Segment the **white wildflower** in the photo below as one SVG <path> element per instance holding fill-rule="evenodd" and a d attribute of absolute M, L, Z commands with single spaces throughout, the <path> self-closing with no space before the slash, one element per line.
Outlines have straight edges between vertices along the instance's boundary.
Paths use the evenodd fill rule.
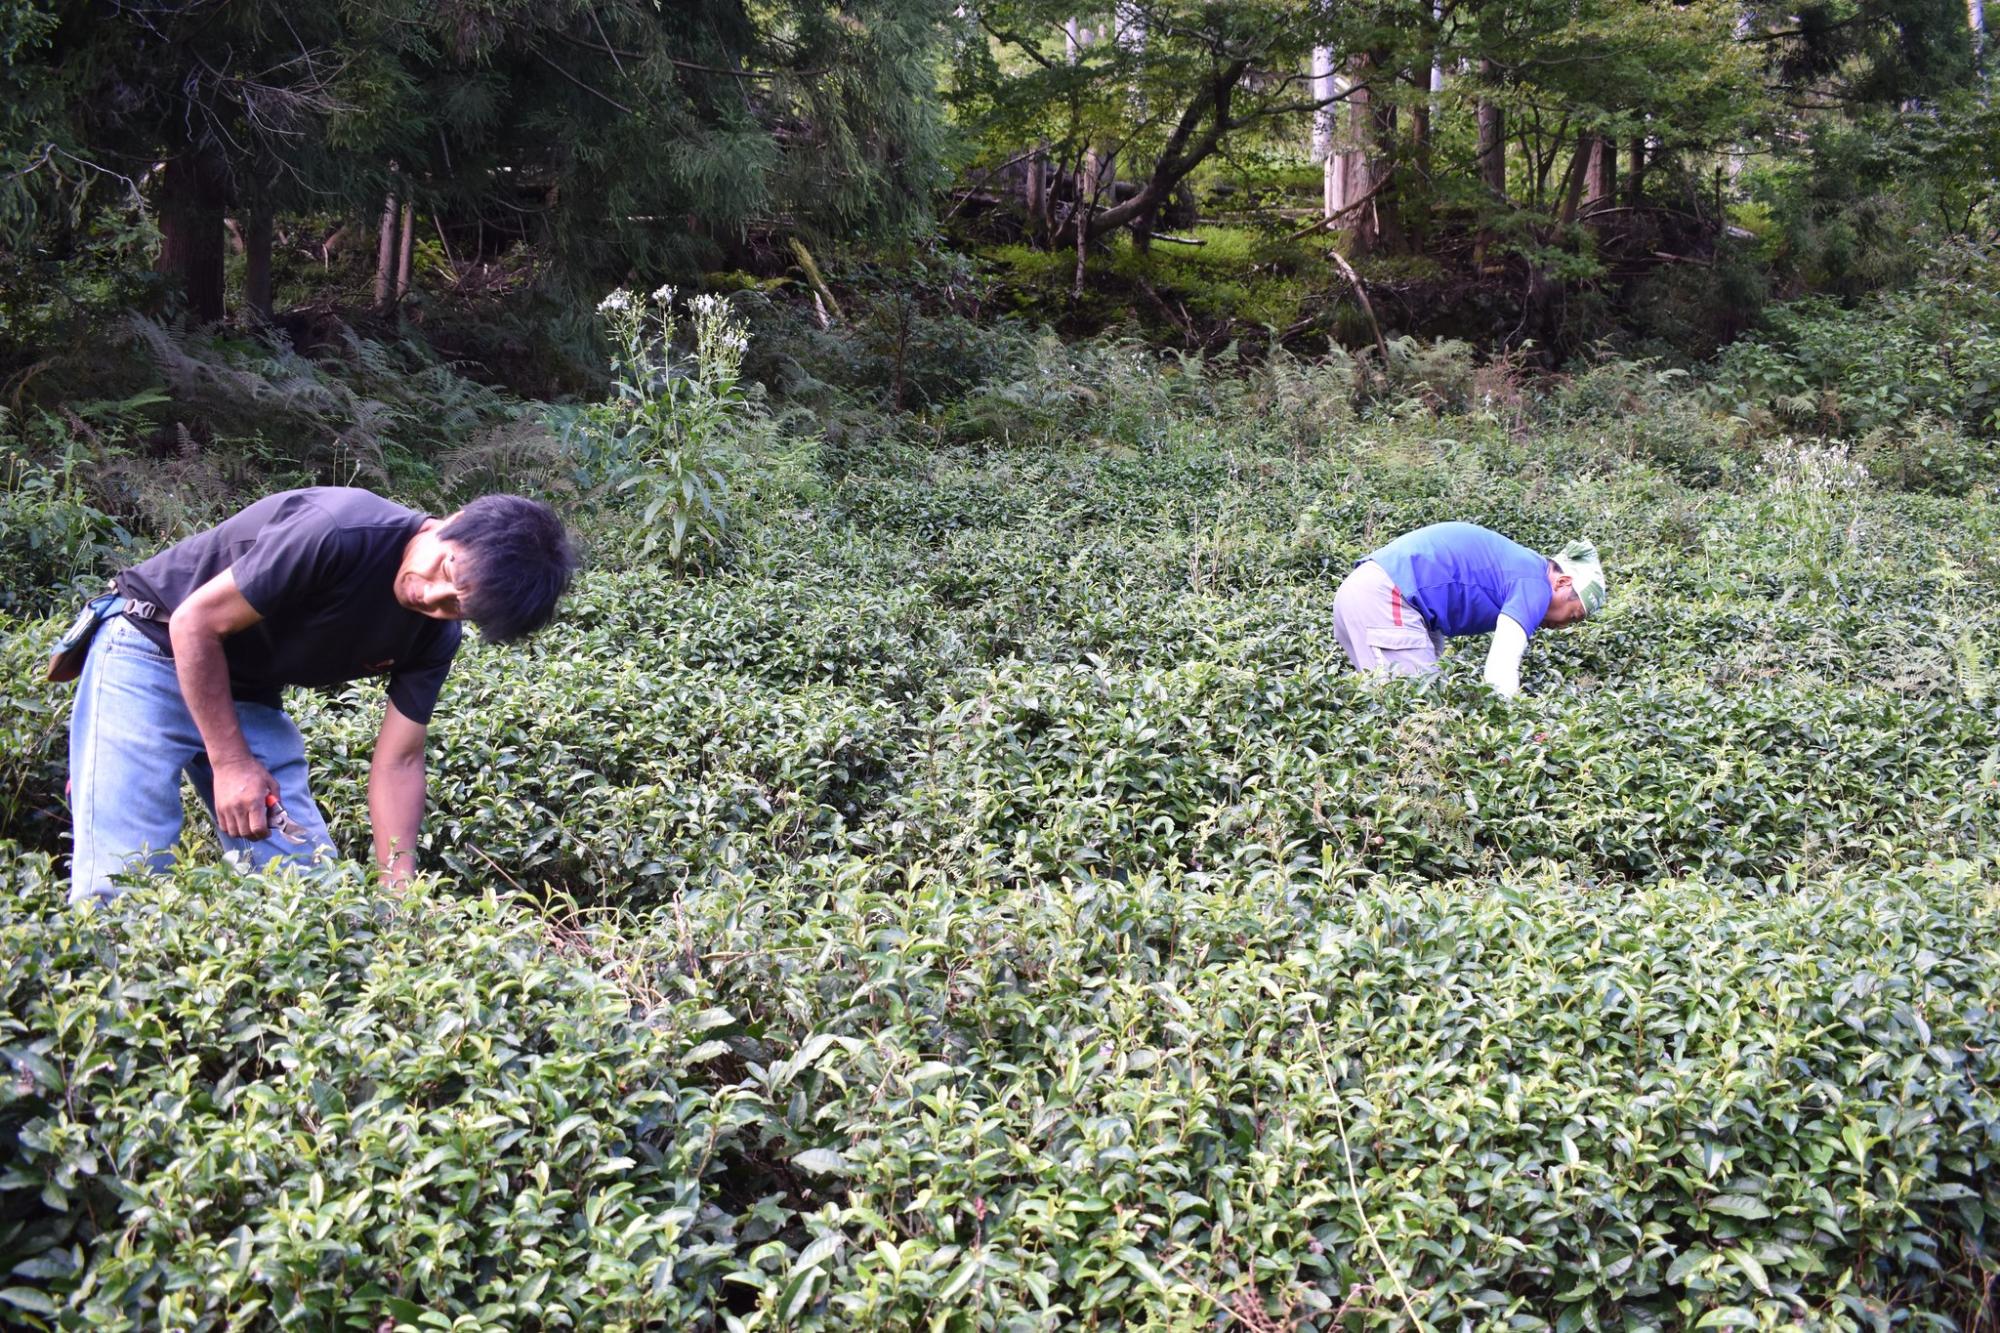
<path fill-rule="evenodd" d="M 633 307 L 631 294 L 621 287 L 613 290 L 601 300 L 597 307 L 598 313 L 607 315 L 629 312 Z"/>
<path fill-rule="evenodd" d="M 670 284 L 664 284 L 654 290 L 651 295 L 654 303 L 663 306 L 671 305 L 676 294 L 676 288 Z"/>
<path fill-rule="evenodd" d="M 1759 470 L 1773 495 L 1829 496 L 1860 490 L 1867 482 L 1867 473 L 1862 464 L 1851 457 L 1845 445 L 1823 445 L 1796 442 L 1787 438 L 1765 452 Z"/>

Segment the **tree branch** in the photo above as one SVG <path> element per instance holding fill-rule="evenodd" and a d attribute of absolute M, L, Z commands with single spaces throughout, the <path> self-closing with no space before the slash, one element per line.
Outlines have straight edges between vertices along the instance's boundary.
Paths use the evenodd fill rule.
<path fill-rule="evenodd" d="M 637 112 L 572 74 L 541 50 L 535 49 L 533 53 L 543 62 L 560 74 L 573 85 L 596 97 L 629 116 L 637 116 Z"/>
<path fill-rule="evenodd" d="M 677 68 L 750 81 L 764 81 L 792 77 L 804 79 L 819 77 L 828 71 L 824 68 L 801 70 L 733 70 L 669 56 L 660 56 Z M 613 47 L 608 42 L 600 44 L 560 30 L 555 30 L 558 36 L 580 48 L 610 56 L 622 75 L 625 70 L 618 63 L 621 58 L 642 61 L 650 58 L 646 53 Z"/>
<path fill-rule="evenodd" d="M 1390 360 L 1388 347 L 1362 280 L 1346 259 L 1336 249 L 1328 252 L 1328 257 L 1341 271 L 1348 280 L 1370 324 L 1385 373 L 1389 370 Z"/>
<path fill-rule="evenodd" d="M 1077 225 L 1089 227 L 1091 235 L 1101 235 L 1123 225 L 1158 205 L 1181 179 L 1214 152 L 1223 135 L 1233 126 L 1228 112 L 1232 94 L 1250 67 L 1248 59 L 1234 60 L 1217 72 L 1207 88 L 1186 107 L 1156 161 L 1153 173 L 1133 197 L 1089 218 L 1079 217 Z M 1213 121 L 1198 139 L 1194 133 L 1213 108 Z"/>
<path fill-rule="evenodd" d="M 981 28 L 995 39 L 1013 46 L 1047 70 L 1054 70 L 1058 66 L 1039 52 L 1035 45 L 1010 30 L 1005 30 L 994 27 L 983 14 L 978 14 L 977 20 Z"/>
<path fill-rule="evenodd" d="M 1390 175 L 1374 184 L 1363 194 L 1352 202 L 1316 220 L 1311 224 L 1287 236 L 1286 240 L 1296 240 L 1328 228 L 1345 215 L 1360 208 L 1371 201 L 1375 195 L 1389 184 L 1394 175 Z"/>

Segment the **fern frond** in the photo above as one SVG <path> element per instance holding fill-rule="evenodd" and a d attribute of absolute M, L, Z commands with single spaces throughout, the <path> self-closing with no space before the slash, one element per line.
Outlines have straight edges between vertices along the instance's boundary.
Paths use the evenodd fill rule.
<path fill-rule="evenodd" d="M 1954 674 L 1961 690 L 1968 702 L 1976 705 L 1982 703 L 1992 694 L 1997 672 L 1981 641 L 1971 627 L 1961 630 L 1953 642 L 1952 655 Z"/>
<path fill-rule="evenodd" d="M 440 454 L 437 467 L 440 479 L 449 492 L 466 494 L 501 489 L 570 494 L 577 489 L 571 473 L 574 460 L 567 445 L 539 419 L 524 417 L 497 426 L 465 445 Z"/>

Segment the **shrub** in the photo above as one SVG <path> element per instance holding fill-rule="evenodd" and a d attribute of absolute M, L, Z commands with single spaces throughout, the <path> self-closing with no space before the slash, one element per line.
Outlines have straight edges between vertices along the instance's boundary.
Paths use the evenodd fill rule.
<path fill-rule="evenodd" d="M 1908 491 L 1920 491 L 1949 496 L 1964 496 L 1976 486 L 1996 479 L 1992 445 L 1983 443 L 1949 423 L 1920 414 L 1906 422 L 1877 427 L 1857 442 L 1856 453 L 1871 477 L 1880 484 Z"/>
<path fill-rule="evenodd" d="M 0 840 L 22 842 L 39 849 L 53 850 L 69 822 L 63 799 L 69 695 L 43 680 L 47 657 L 61 631 L 66 628 L 72 611 L 50 621 L 19 621 L 0 614 Z"/>
<path fill-rule="evenodd" d="M 1888 880 L 1835 878 L 1794 894 L 1744 897 L 1692 878 L 1626 894 L 1533 868 L 1482 884 L 1396 889 L 1335 858 L 1242 871 L 1115 875 L 1076 870 L 1016 894 L 940 874 L 833 887 L 826 909 L 859 927 L 836 944 L 813 917 L 770 911 L 748 921 L 729 982 L 763 996 L 762 1012 L 857 1035 L 859 1047 L 829 1052 L 818 1115 L 851 1128 L 840 1153 L 844 1201 L 823 1225 L 847 1241 L 826 1264 L 824 1327 L 903 1327 L 944 1298 L 996 1327 L 1068 1324 L 1206 1326 L 1218 1312 L 1312 1325 L 1354 1298 L 1366 1323 L 1688 1326 L 1699 1323 L 1862 1327 L 1888 1310 L 1971 1318 L 1994 1266 L 1993 953 L 1983 934 L 1991 899 L 1974 864 L 1915 867 Z M 826 968 L 854 980 L 828 996 Z"/>
<path fill-rule="evenodd" d="M 17 1323 L 96 1324 L 743 1328 L 1381 1326 L 1587 1328 L 1970 1326 L 1995 1282 L 1997 1018 L 2000 512 L 1982 487 L 1960 497 L 1882 488 L 1839 441 L 1779 438 L 1753 456 L 1700 394 L 1651 364 L 1607 362 L 1537 409 L 1443 413 L 1416 397 L 1354 416 L 1345 362 L 1142 356 L 1134 345 L 1047 346 L 1024 394 L 1038 424 L 1010 447 L 856 428 L 773 469 L 765 442 L 736 499 L 771 507 L 712 579 L 599 561 L 546 633 L 516 650 L 468 643 L 435 716 L 423 864 L 445 878 L 394 899 L 340 865 L 304 876 L 238 877 L 204 850 L 103 913 L 68 913 L 44 856 L 0 854 L 0 1142 L 18 1170 L 0 1178 L 0 1290 Z M 1534 637 L 1517 700 L 1478 684 L 1482 642 L 1457 642 L 1426 681 L 1357 678 L 1327 631 L 1339 578 L 1382 541 L 1443 517 L 1481 521 L 1544 551 L 1584 533 L 1605 551 L 1612 601 L 1585 625 Z M 53 618 L 7 624 L 6 835 L 60 845 L 61 695 L 33 683 Z M 379 684 L 292 698 L 337 844 L 362 855 Z M 1664 451 L 1684 425 L 1729 466 L 1698 492 Z M 588 516 L 603 549 L 632 554 L 617 514 Z"/>
<path fill-rule="evenodd" d="M 1388 360 L 1372 367 L 1373 395 L 1397 403 L 1405 403 L 1436 414 L 1464 412 L 1471 403 L 1476 369 L 1471 346 L 1459 340 L 1445 339 L 1428 343 L 1406 336 L 1388 341 Z"/>
<path fill-rule="evenodd" d="M 1324 443 L 1335 430 L 1353 421 L 1356 378 L 1355 361 L 1335 343 L 1323 358 L 1300 358 L 1279 346 L 1252 370 L 1251 397 L 1255 407 L 1278 437 L 1302 451 Z"/>
<path fill-rule="evenodd" d="M 257 1322 L 335 1326 L 470 1318 L 477 1327 L 615 1327 L 684 1323 L 711 1306 L 735 1241 L 715 1199 L 756 1112 L 737 1092 L 704 1086 L 697 1034 L 729 1020 L 671 992 L 634 1014 L 634 997 L 549 944 L 540 920 L 491 898 L 381 897 L 352 872 L 244 881 L 226 869 L 192 870 L 95 915 L 63 909 L 47 860 L 12 854 L 0 903 L 0 1032 L 9 1078 L 0 1094 L 0 1130 L 14 1147 L 0 1190 L 0 1258 L 17 1282 L 0 1296 L 28 1327 L 118 1323 L 203 1328 Z"/>
<path fill-rule="evenodd" d="M 180 431 L 183 460 L 217 474 L 231 501 L 281 478 L 291 484 L 370 484 L 407 490 L 433 487 L 436 455 L 464 444 L 515 414 L 517 405 L 434 359 L 413 342 L 381 343 L 339 326 L 334 347 L 314 357 L 286 343 L 203 335 L 135 315 L 126 324 L 125 337 L 154 367 L 174 395 L 167 425 Z M 143 492 L 149 477 L 136 470 L 124 480 Z"/>
<path fill-rule="evenodd" d="M 1922 279 L 1905 290 L 1873 294 L 1850 310 L 1821 297 L 1776 307 L 1767 315 L 1765 332 L 1726 348 L 1714 367 L 1713 390 L 1742 413 L 1761 408 L 1783 421 L 1854 436 L 1907 429 L 1912 420 L 1942 419 L 1978 440 L 2000 438 L 2000 299 L 2000 258 L 1985 250 L 1963 247 L 1944 252 Z"/>
<path fill-rule="evenodd" d="M 1539 415 L 1550 424 L 1592 436 L 1609 452 L 1652 461 L 1689 486 L 1712 487 L 1755 464 L 1756 454 L 1743 446 L 1744 425 L 1705 402 L 1685 370 L 1661 366 L 1653 359 L 1630 359 L 1609 354 L 1559 381 L 1540 405 Z"/>
<path fill-rule="evenodd" d="M 0 409 L 0 614 L 37 615 L 64 608 L 80 594 L 91 594 L 129 548 L 132 539 L 114 519 L 96 507 L 89 498 L 83 450 L 70 448 L 52 463 L 39 463 L 25 451 L 27 442 L 8 433 L 9 417 Z"/>
<path fill-rule="evenodd" d="M 908 1326 L 941 1301 L 1001 1328 L 1060 1321 L 1200 1323 L 1223 1302 L 1244 1317 L 1312 1320 L 1353 1298 L 1369 1320 L 1694 1323 L 1863 1324 L 1890 1308 L 1970 1319 L 1993 1271 L 1995 1043 L 1990 865 L 1938 862 L 1751 896 L 1689 877 L 1630 892 L 1531 866 L 1479 884 L 1398 886 L 1337 855 L 1293 864 L 1109 878 L 1080 869 L 1021 894 L 985 878 L 877 863 L 802 863 L 794 896 L 727 875 L 688 895 L 673 921 L 619 937 L 571 919 L 554 927 L 490 898 L 378 898 L 349 875 L 237 880 L 229 871 L 185 872 L 97 915 L 55 908 L 46 862 L 16 858 L 0 927 L 9 1098 L 0 1117 L 21 1148 L 6 1177 L 8 1301 L 26 1322 L 467 1321 L 466 1327 L 784 1324 L 801 1329 Z"/>
<path fill-rule="evenodd" d="M 1099 381 L 1097 373 L 1125 358 L 1138 359 L 1136 348 L 1099 349 L 1067 345 L 1048 333 L 1033 342 L 1024 358 L 934 415 L 933 421 L 941 441 L 965 444 L 987 443 L 1014 446 L 1043 444 L 1061 440 L 1079 428 L 1079 410 L 1100 403 L 1126 421 L 1144 408 L 1112 393 Z"/>

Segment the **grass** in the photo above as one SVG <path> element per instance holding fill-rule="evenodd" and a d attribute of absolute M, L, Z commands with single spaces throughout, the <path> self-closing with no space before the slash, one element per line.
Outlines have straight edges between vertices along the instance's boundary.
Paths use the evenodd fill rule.
<path fill-rule="evenodd" d="M 1202 225 L 1174 233 L 1201 242 L 1197 247 L 1156 241 L 1145 254 L 1137 251 L 1123 231 L 1091 256 L 1092 288 L 1089 299 L 1108 311 L 1122 305 L 1141 312 L 1148 322 L 1172 323 L 1174 306 L 1183 310 L 1181 318 L 1206 325 L 1235 323 L 1244 328 L 1289 327 L 1310 305 L 1323 301 L 1346 286 L 1309 241 L 1289 241 L 1249 227 Z M 1049 251 L 1018 244 L 987 249 L 983 256 L 1001 270 L 1002 281 L 1019 289 L 1024 308 L 1054 311 L 1067 301 L 1074 275 L 1075 255 L 1069 251 Z M 1142 291 L 1150 285 L 1169 310 L 1150 309 Z"/>

